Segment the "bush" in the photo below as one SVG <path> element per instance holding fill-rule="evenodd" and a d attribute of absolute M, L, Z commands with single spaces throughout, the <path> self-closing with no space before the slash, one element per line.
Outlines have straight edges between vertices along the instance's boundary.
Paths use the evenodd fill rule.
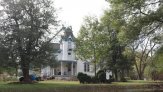
<path fill-rule="evenodd" d="M 92 83 L 99 83 L 99 78 L 98 80 L 97 76 L 93 76 L 95 77 L 92 77 Z"/>
<path fill-rule="evenodd" d="M 127 82 L 127 79 L 123 77 L 123 78 L 120 79 L 121 82 Z"/>
<path fill-rule="evenodd" d="M 82 73 L 78 73 L 77 77 L 81 84 L 82 82 L 83 84 L 86 83 L 91 83 L 92 81 L 91 77 L 86 74 Z"/>
<path fill-rule="evenodd" d="M 115 80 L 112 75 L 110 75 L 110 79 L 109 79 L 111 82 L 115 82 Z"/>
<path fill-rule="evenodd" d="M 84 74 L 82 73 L 78 73 L 77 77 L 80 83 L 84 83 L 84 76 L 83 78 Z"/>
<path fill-rule="evenodd" d="M 82 82 L 83 84 L 86 83 L 110 83 L 114 81 L 114 80 L 111 76 L 109 80 L 106 79 L 106 74 L 104 70 L 100 70 L 97 74 L 97 75 L 93 77 L 89 76 L 86 74 L 82 73 L 78 73 L 77 77 L 81 84 Z"/>
<path fill-rule="evenodd" d="M 106 78 L 106 74 L 104 70 L 100 70 L 99 72 L 98 70 L 97 77 L 99 81 L 99 82 L 104 83 L 105 83 L 107 82 Z"/>

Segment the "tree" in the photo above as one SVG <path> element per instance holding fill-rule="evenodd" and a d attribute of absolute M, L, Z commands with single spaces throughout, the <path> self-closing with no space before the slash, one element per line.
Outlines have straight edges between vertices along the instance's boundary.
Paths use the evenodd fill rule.
<path fill-rule="evenodd" d="M 106 37 L 106 36 L 108 33 L 106 28 L 101 25 L 96 17 L 87 16 L 84 20 L 84 24 L 81 27 L 79 35 L 76 40 L 76 53 L 79 58 L 83 60 L 93 61 L 91 62 L 95 64 L 94 65 L 95 74 L 96 76 L 96 69 L 99 68 L 97 69 L 101 68 L 101 69 L 105 67 L 100 64 L 101 63 L 105 64 L 103 62 L 105 59 L 105 51 L 107 50 L 106 46 L 108 46 L 106 41 L 107 41 L 109 37 Z M 106 32 L 104 31 L 102 30 L 106 30 Z M 98 63 L 98 67 L 97 65 Z"/>
<path fill-rule="evenodd" d="M 131 63 L 128 59 L 127 55 L 123 55 L 124 49 L 125 48 L 122 43 L 120 43 L 117 34 L 118 36 L 118 31 L 112 30 L 111 26 L 104 23 L 101 23 L 97 21 L 98 20 L 91 17 L 87 17 L 85 21 L 84 25 L 82 25 L 79 36 L 78 37 L 76 43 L 76 52 L 79 58 L 86 60 L 94 60 L 94 58 L 96 62 L 94 62 L 99 64 L 97 65 L 100 65 L 100 69 L 107 69 L 111 70 L 114 74 L 115 75 L 115 79 L 118 80 L 118 76 L 122 74 L 121 78 L 124 78 L 124 71 L 125 71 L 131 67 Z M 95 68 L 96 68 L 96 64 L 95 63 Z"/>
<path fill-rule="evenodd" d="M 132 68 L 133 63 L 131 59 L 131 57 L 127 51 L 125 51 L 125 47 L 126 48 L 124 44 L 122 44 L 118 39 L 118 35 L 117 37 L 118 33 L 116 31 L 112 31 L 111 34 L 111 40 L 107 41 L 109 42 L 109 47 L 106 53 L 105 53 L 107 57 L 106 56 L 107 64 L 107 69 L 111 70 L 112 71 L 114 75 L 115 81 L 118 81 L 120 78 L 120 81 L 124 81 L 125 73 L 127 77 L 127 72 L 130 72 L 127 70 L 131 70 Z"/>
<path fill-rule="evenodd" d="M 57 26 L 57 24 L 55 12 L 56 11 L 52 6 L 52 2 L 49 0 L 2 0 L 1 5 L 2 7 L 3 5 L 3 10 L 0 12 L 3 12 L 3 16 L 1 16 L 0 30 L 1 32 L 0 33 L 4 36 L 2 42 L 8 49 L 9 47 L 10 52 L 13 52 L 9 56 L 9 58 L 16 58 L 11 61 L 12 62 L 16 62 L 17 59 L 21 67 L 23 73 L 24 79 L 23 81 L 26 83 L 30 83 L 31 81 L 29 75 L 29 70 L 30 64 L 37 65 L 38 63 L 43 64 L 47 64 L 50 60 L 54 61 L 54 51 L 50 42 L 51 38 L 49 37 L 48 37 L 51 33 L 49 26 Z"/>
<path fill-rule="evenodd" d="M 96 64 L 98 60 L 97 49 L 98 51 L 98 44 L 97 40 L 98 41 L 97 37 L 98 33 L 96 33 L 100 30 L 98 28 L 98 24 L 99 24 L 97 19 L 94 17 L 88 17 L 90 16 L 86 17 L 84 21 L 85 23 L 85 24 L 81 26 L 80 33 L 77 39 L 76 40 L 76 53 L 79 58 L 83 60 L 91 60 L 94 64 L 95 76 L 96 74 L 96 68 L 97 68 Z"/>
<path fill-rule="evenodd" d="M 154 50 L 156 46 L 160 44 L 162 36 L 162 13 L 163 11 L 162 2 L 163 4 L 162 0 L 132 0 L 128 1 L 124 0 L 107 0 L 111 5 L 111 10 L 107 11 L 105 11 L 105 14 L 103 18 L 102 19 L 105 24 L 110 26 L 119 31 L 118 35 L 119 41 L 124 44 L 125 44 L 126 47 L 132 48 L 133 54 L 132 52 L 133 59 L 132 59 L 135 63 L 136 69 L 138 73 L 139 79 L 143 79 L 144 69 L 145 71 L 146 66 L 148 66 L 151 60 L 150 55 Z M 138 55 L 137 57 L 136 53 L 140 53 Z M 152 7 L 154 8 L 149 8 Z"/>
<path fill-rule="evenodd" d="M 162 46 L 158 47 L 158 48 L 153 57 L 153 59 L 151 63 L 150 64 L 149 69 L 149 73 L 152 79 L 155 80 L 156 80 L 160 73 L 161 75 L 163 72 L 163 67 L 162 69 L 163 61 L 162 63 L 163 57 L 163 46 Z"/>
<path fill-rule="evenodd" d="M 110 29 L 111 30 L 107 33 L 110 34 L 105 36 L 106 38 L 107 36 L 111 38 L 107 40 L 108 44 L 108 49 L 106 53 L 104 54 L 106 54 L 108 58 L 107 57 L 108 63 L 108 68 L 113 71 L 114 75 L 116 80 L 118 80 L 119 75 L 123 75 L 119 77 L 121 77 L 122 80 L 126 71 L 126 73 L 130 71 L 127 70 L 131 70 L 133 63 L 132 56 L 127 54 L 127 51 L 125 51 L 129 48 L 127 46 L 130 40 L 130 39 L 127 38 L 126 31 L 125 32 L 126 27 L 125 27 L 127 24 L 125 20 L 121 15 L 123 15 L 123 12 L 119 10 L 118 11 L 116 6 L 115 8 L 117 9 L 113 9 L 106 11 L 105 12 L 101 19 L 101 24 Z"/>

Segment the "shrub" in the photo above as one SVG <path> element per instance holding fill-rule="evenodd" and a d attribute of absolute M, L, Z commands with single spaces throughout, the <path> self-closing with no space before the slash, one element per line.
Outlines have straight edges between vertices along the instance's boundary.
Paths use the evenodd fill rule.
<path fill-rule="evenodd" d="M 92 79 L 90 75 L 89 77 L 86 73 L 85 76 L 85 83 L 92 83 Z"/>
<path fill-rule="evenodd" d="M 100 70 L 99 72 L 98 70 L 97 77 L 99 81 L 99 82 L 104 83 L 106 83 L 107 79 L 106 81 L 106 74 L 104 70 Z"/>
<path fill-rule="evenodd" d="M 123 78 L 120 79 L 121 82 L 127 82 L 127 79 L 123 77 Z"/>
<path fill-rule="evenodd" d="M 99 83 L 99 78 L 98 80 L 97 76 L 93 76 L 95 77 L 92 77 L 92 83 Z"/>
<path fill-rule="evenodd" d="M 78 73 L 77 77 L 81 84 L 82 83 L 91 83 L 92 81 L 91 77 L 86 74 L 82 73 Z"/>
<path fill-rule="evenodd" d="M 106 74 L 104 70 L 100 70 L 97 74 L 97 75 L 93 77 L 89 76 L 86 74 L 79 72 L 81 73 L 78 73 L 77 77 L 81 84 L 82 82 L 83 84 L 86 83 L 110 83 L 114 81 L 114 80 L 111 76 L 109 80 L 106 79 Z"/>
<path fill-rule="evenodd" d="M 111 82 L 115 82 L 115 80 L 112 75 L 110 75 L 110 79 L 109 79 Z"/>
<path fill-rule="evenodd" d="M 78 73 L 77 77 L 80 82 L 80 83 L 84 83 L 85 82 L 84 78 L 84 74 L 82 73 Z"/>

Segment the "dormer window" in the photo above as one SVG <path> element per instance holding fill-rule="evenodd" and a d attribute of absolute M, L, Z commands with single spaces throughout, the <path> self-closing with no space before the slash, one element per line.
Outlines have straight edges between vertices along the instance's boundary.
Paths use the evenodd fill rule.
<path fill-rule="evenodd" d="M 72 39 L 73 38 L 69 37 L 68 41 L 72 41 Z"/>

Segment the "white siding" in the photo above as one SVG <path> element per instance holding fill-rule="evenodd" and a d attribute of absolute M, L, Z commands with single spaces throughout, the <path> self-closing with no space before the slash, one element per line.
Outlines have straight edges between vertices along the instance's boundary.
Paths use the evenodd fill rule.
<path fill-rule="evenodd" d="M 77 63 L 77 73 L 81 72 L 87 74 L 91 76 L 94 76 L 94 73 L 92 68 L 94 67 L 91 65 L 90 64 L 90 68 L 89 66 L 90 70 L 89 72 L 85 72 L 84 69 L 84 65 L 85 61 L 78 60 Z"/>
<path fill-rule="evenodd" d="M 84 69 L 84 61 L 78 60 L 79 61 L 75 60 L 75 55 L 74 51 L 75 47 L 75 42 L 74 44 L 73 39 L 68 41 L 65 41 L 63 38 L 60 43 L 60 50 L 59 52 L 61 53 L 58 53 L 54 54 L 58 57 L 56 58 L 60 61 L 69 62 L 73 61 L 72 62 L 78 61 L 75 63 L 77 63 L 75 67 L 74 72 L 75 75 L 79 73 L 80 72 L 85 73 L 91 76 L 94 76 L 93 67 L 94 66 L 90 65 L 89 72 L 85 72 Z M 48 67 L 42 69 L 42 75 L 47 75 L 47 77 L 50 73 L 51 69 L 48 65 Z M 68 72 L 68 70 L 64 63 L 63 64 L 63 73 L 66 72 Z M 71 55 L 68 55 L 68 53 L 71 53 Z M 70 39 L 73 37 L 69 36 Z M 71 51 L 68 49 L 71 48 Z M 70 45 L 69 43 L 70 41 Z"/>
<path fill-rule="evenodd" d="M 74 48 L 74 42 L 71 42 L 71 47 L 72 51 L 68 51 L 68 41 L 62 41 L 60 48 L 61 46 L 61 53 L 58 54 L 58 59 L 61 60 L 75 60 L 75 53 L 73 52 Z M 71 55 L 68 55 L 68 53 L 71 53 Z"/>

